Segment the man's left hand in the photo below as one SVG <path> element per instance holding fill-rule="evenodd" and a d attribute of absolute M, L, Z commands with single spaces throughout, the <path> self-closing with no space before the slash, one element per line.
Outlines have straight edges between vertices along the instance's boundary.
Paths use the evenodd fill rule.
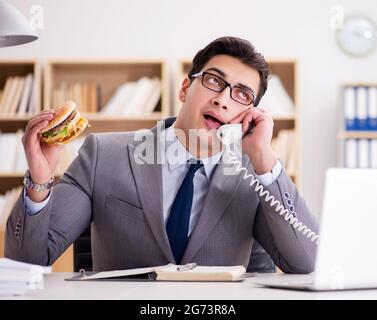
<path fill-rule="evenodd" d="M 242 123 L 242 131 L 245 133 L 248 129 L 251 122 L 253 122 L 255 126 L 251 134 L 245 136 L 242 141 L 242 151 L 248 155 L 251 162 L 256 173 L 259 175 L 270 172 L 276 163 L 277 158 L 271 147 L 271 142 L 273 134 L 273 129 L 274 123 L 272 118 L 264 108 L 252 108 L 243 112 L 229 122 L 232 123 Z"/>

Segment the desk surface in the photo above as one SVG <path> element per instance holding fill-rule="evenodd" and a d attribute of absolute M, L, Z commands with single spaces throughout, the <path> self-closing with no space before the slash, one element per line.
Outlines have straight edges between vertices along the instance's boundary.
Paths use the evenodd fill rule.
<path fill-rule="evenodd" d="M 142 282 L 136 281 L 124 282 L 87 281 L 89 282 L 75 281 L 64 281 L 74 273 L 53 273 L 45 276 L 44 285 L 44 289 L 28 291 L 25 296 L 11 297 L 0 297 L 0 299 L 41 299 L 46 300 L 55 299 L 68 300 L 83 299 L 110 299 L 115 300 L 120 299 L 153 300 L 233 300 L 284 299 L 377 299 L 377 290 L 361 290 L 329 292 L 310 292 L 290 290 L 272 289 L 259 286 L 256 282 L 266 278 L 275 277 L 300 277 L 301 281 L 306 276 L 298 275 L 258 274 L 252 274 L 242 282 L 166 282 L 150 281 Z"/>

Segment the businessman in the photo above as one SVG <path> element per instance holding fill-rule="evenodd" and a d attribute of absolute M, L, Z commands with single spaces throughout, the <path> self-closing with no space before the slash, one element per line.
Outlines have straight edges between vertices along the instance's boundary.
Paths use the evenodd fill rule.
<path fill-rule="evenodd" d="M 77 156 L 63 176 L 51 188 L 54 172 L 58 164 L 61 147 L 42 144 L 38 134 L 52 117 L 51 111 L 43 111 L 29 121 L 22 139 L 28 164 L 29 178 L 12 211 L 7 224 L 5 255 L 13 259 L 50 266 L 91 224 L 93 269 L 97 271 L 163 265 L 169 263 L 182 264 L 192 262 L 202 265 L 248 265 L 254 239 L 259 242 L 282 271 L 292 273 L 308 273 L 313 271 L 317 245 L 294 228 L 250 188 L 248 180 L 243 180 L 241 174 L 228 174 L 229 167 L 223 145 L 216 143 L 216 130 L 225 123 L 241 123 L 245 134 L 251 122 L 255 125 L 254 130 L 242 139 L 240 161 L 276 199 L 300 221 L 313 231 L 318 233 L 318 226 L 292 182 L 271 148 L 273 121 L 267 111 L 257 107 L 268 86 L 268 64 L 248 41 L 233 37 L 223 37 L 213 41 L 194 56 L 192 68 L 180 87 L 179 98 L 182 104 L 178 117 L 165 119 L 162 128 L 156 126 L 151 130 L 150 139 L 140 139 L 140 132 L 130 132 L 91 134 L 87 137 Z M 142 161 L 139 152 L 141 147 L 147 151 L 154 150 L 153 161 Z M 190 135 L 192 130 L 200 133 L 198 143 L 193 145 Z"/>

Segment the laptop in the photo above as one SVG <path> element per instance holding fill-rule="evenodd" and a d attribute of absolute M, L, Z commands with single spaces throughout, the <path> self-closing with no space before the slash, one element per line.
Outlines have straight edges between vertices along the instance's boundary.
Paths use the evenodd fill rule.
<path fill-rule="evenodd" d="M 326 171 L 325 188 L 316 259 L 315 270 L 311 275 L 290 275 L 274 276 L 267 279 L 253 281 L 254 283 L 270 287 L 316 291 L 354 289 L 377 288 L 377 169 L 359 169 L 331 168 Z"/>

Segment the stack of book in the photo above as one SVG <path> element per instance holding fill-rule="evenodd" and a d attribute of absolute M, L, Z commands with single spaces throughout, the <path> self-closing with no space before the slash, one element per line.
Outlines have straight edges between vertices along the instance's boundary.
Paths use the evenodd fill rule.
<path fill-rule="evenodd" d="M 0 155 L 1 153 L 0 162 L 0 174 L 19 173 L 24 173 L 27 168 L 27 163 L 23 147 L 21 140 L 22 139 L 23 131 L 19 130 L 15 133 L 8 133 L 0 132 Z"/>
<path fill-rule="evenodd" d="M 101 114 L 125 116 L 139 116 L 150 115 L 155 109 L 161 97 L 161 80 L 157 77 L 150 78 L 146 77 L 141 77 L 137 82 L 127 82 L 119 86 L 114 94 L 105 106 L 100 110 Z"/>
<path fill-rule="evenodd" d="M 343 89 L 343 103 L 344 125 L 345 130 L 350 131 L 373 131 L 377 130 L 377 86 L 345 86 Z"/>
<path fill-rule="evenodd" d="M 295 152 L 296 148 L 296 140 L 295 133 L 293 129 L 283 129 L 279 130 L 278 134 L 272 141 L 271 145 L 277 156 L 283 164 L 287 171 L 291 174 L 295 172 L 297 164 L 296 161 L 296 156 Z"/>
<path fill-rule="evenodd" d="M 21 139 L 24 133 L 21 129 L 14 133 L 0 133 L 0 154 L 2 155 L 0 158 L 0 174 L 24 174 L 28 166 L 24 150 Z M 64 146 L 61 151 L 61 156 L 57 170 L 56 175 L 60 175 L 65 172 L 65 171 L 76 156 L 86 137 L 79 137 Z"/>
<path fill-rule="evenodd" d="M 96 113 L 98 110 L 99 91 L 98 86 L 94 83 L 76 83 L 69 85 L 65 82 L 61 82 L 58 87 L 54 88 L 52 95 L 52 106 L 57 106 L 64 104 L 67 101 L 71 100 L 76 102 L 78 110 L 82 113 Z M 50 108 L 51 106 L 46 106 L 46 108 Z"/>
<path fill-rule="evenodd" d="M 343 163 L 342 165 L 348 168 L 368 168 L 377 169 L 377 139 L 369 138 L 369 134 L 377 131 L 377 86 L 369 85 L 348 85 L 343 87 L 342 96 L 343 94 L 342 100 L 343 104 L 342 109 L 344 122 L 343 127 L 345 132 L 350 131 L 367 131 L 366 138 L 349 138 L 344 140 L 343 157 Z"/>
<path fill-rule="evenodd" d="M 24 116 L 33 114 L 39 112 L 39 107 L 35 105 L 34 100 L 34 96 L 35 90 L 33 90 L 34 86 L 34 77 L 31 73 L 23 77 L 20 76 L 8 77 L 5 82 L 5 85 L 2 91 L 0 91 L 0 116 Z"/>
<path fill-rule="evenodd" d="M 369 168 L 373 169 L 377 169 L 377 139 L 357 139 L 351 138 L 345 140 L 343 157 L 344 161 L 343 165 L 348 168 L 362 168 L 366 169 Z"/>
<path fill-rule="evenodd" d="M 51 273 L 52 269 L 51 267 L 44 267 L 37 265 L 19 262 L 10 259 L 4 258 L 0 258 L 0 296 L 19 295 L 24 295 L 27 291 L 35 289 L 43 289 L 43 279 L 45 274 Z"/>
<path fill-rule="evenodd" d="M 264 108 L 274 117 L 294 117 L 294 103 L 293 101 L 285 89 L 279 77 L 275 75 L 271 75 L 271 76 L 268 82 L 268 88 L 265 94 L 262 98 L 260 102 L 259 106 Z"/>

